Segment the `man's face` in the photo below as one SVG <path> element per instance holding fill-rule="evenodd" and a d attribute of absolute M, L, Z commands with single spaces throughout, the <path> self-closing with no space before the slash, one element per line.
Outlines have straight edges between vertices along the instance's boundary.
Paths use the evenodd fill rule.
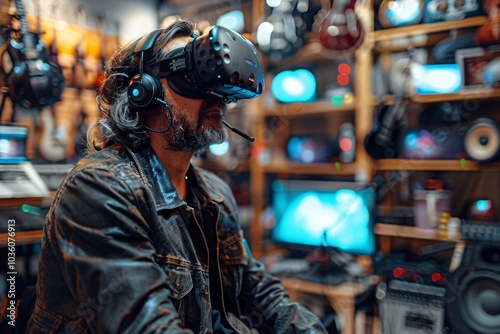
<path fill-rule="evenodd" d="M 169 131 L 162 134 L 166 141 L 165 148 L 174 150 L 195 151 L 215 143 L 221 143 L 227 139 L 227 130 L 223 127 L 222 120 L 226 107 L 219 98 L 213 97 L 202 99 L 193 99 L 182 96 L 173 91 L 169 86 L 165 78 L 161 80 L 165 90 L 165 98 L 172 111 L 173 117 L 172 125 Z M 172 40 L 167 46 L 169 52 L 176 48 L 185 46 L 190 37 L 181 37 Z M 161 114 L 163 126 L 167 127 L 170 122 L 170 117 L 168 113 Z"/>

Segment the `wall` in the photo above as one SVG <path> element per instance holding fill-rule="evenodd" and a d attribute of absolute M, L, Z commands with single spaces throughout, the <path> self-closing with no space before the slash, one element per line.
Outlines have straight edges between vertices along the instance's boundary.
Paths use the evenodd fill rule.
<path fill-rule="evenodd" d="M 23 0 L 23 4 L 27 12 L 32 14 L 36 14 L 37 2 L 40 6 L 40 13 L 42 17 L 49 17 L 56 18 L 69 23 L 77 23 L 77 18 L 76 14 L 78 6 L 82 5 L 87 13 L 87 26 L 91 28 L 97 27 L 96 18 L 98 14 L 104 15 L 108 24 L 108 30 L 114 33 L 118 32 L 122 44 L 140 36 L 150 30 L 158 27 L 158 20 L 157 1 L 153 0 L 84 0 Z M 0 0 L 1 5 L 4 10 L 10 1 L 6 0 Z M 113 31 L 115 25 L 110 23 L 118 23 L 119 31 Z"/>

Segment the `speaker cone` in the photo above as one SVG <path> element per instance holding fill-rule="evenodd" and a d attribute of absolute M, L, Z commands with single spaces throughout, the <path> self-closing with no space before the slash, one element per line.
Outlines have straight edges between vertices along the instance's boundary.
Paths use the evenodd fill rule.
<path fill-rule="evenodd" d="M 465 152 L 470 159 L 481 162 L 485 162 L 493 160 L 498 156 L 500 144 L 500 130 L 498 124 L 491 119 L 483 118 L 479 118 L 473 122 L 465 134 L 464 143 Z"/>
<path fill-rule="evenodd" d="M 463 259 L 464 263 L 451 275 L 447 285 L 445 310 L 446 314 L 447 323 L 451 330 L 450 333 L 457 334 L 500 334 L 500 328 L 500 249 L 498 246 L 487 245 L 481 243 L 473 244 L 465 253 Z"/>

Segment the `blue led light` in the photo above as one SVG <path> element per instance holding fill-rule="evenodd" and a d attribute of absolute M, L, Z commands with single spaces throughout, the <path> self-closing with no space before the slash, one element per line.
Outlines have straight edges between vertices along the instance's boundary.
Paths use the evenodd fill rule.
<path fill-rule="evenodd" d="M 475 204 L 476 208 L 478 212 L 487 212 L 490 208 L 491 204 L 489 200 L 477 200 Z"/>
<path fill-rule="evenodd" d="M 286 103 L 297 102 L 308 102 L 315 99 L 316 89 L 316 80 L 314 74 L 305 69 L 299 69 L 294 71 L 288 70 L 276 74 L 271 83 L 271 91 L 273 95 L 278 101 Z"/>
<path fill-rule="evenodd" d="M 138 96 L 139 94 L 139 90 L 137 89 L 133 89 L 132 92 L 133 97 L 134 96 Z"/>

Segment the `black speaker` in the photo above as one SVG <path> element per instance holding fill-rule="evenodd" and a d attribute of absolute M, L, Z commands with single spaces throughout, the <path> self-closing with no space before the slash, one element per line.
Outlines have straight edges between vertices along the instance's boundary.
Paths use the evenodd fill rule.
<path fill-rule="evenodd" d="M 128 88 L 128 97 L 130 106 L 135 109 L 142 110 L 154 107 L 158 102 L 158 100 L 164 101 L 164 88 L 160 81 L 154 77 L 144 72 L 144 52 L 152 48 L 156 40 L 163 30 L 164 29 L 156 29 L 145 35 L 139 40 L 133 52 L 139 57 L 139 74 L 136 75 L 130 80 Z"/>
<path fill-rule="evenodd" d="M 463 251 L 462 261 L 449 277 L 446 289 L 445 304 L 446 323 L 452 334 L 500 334 L 500 246 L 497 242 L 489 241 L 478 241 L 467 244 Z"/>
<path fill-rule="evenodd" d="M 464 149 L 469 159 L 481 162 L 485 162 L 494 160 L 499 156 L 500 148 L 500 127 L 496 122 L 488 118 L 478 118 L 469 125 L 464 137 Z"/>

